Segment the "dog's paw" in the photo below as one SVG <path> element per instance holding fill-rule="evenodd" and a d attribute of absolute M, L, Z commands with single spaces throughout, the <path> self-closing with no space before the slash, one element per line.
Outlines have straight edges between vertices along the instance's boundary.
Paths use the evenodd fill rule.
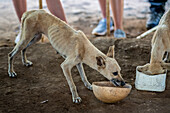
<path fill-rule="evenodd" d="M 90 85 L 86 85 L 86 86 L 89 90 L 93 90 L 92 87 L 91 83 Z"/>
<path fill-rule="evenodd" d="M 73 102 L 77 104 L 81 103 L 82 99 L 79 97 L 75 97 L 77 98 L 73 98 Z"/>
<path fill-rule="evenodd" d="M 165 63 L 170 63 L 170 60 L 166 58 L 163 60 Z"/>
<path fill-rule="evenodd" d="M 9 76 L 9 77 L 13 78 L 17 77 L 17 75 L 13 70 L 12 72 L 8 72 Z"/>
<path fill-rule="evenodd" d="M 30 61 L 26 61 L 24 64 L 24 66 L 28 67 L 33 65 L 34 64 Z"/>
<path fill-rule="evenodd" d="M 148 71 L 149 69 L 150 64 L 148 64 L 150 63 L 146 64 L 143 66 L 139 66 L 138 65 L 137 70 L 141 72 Z"/>

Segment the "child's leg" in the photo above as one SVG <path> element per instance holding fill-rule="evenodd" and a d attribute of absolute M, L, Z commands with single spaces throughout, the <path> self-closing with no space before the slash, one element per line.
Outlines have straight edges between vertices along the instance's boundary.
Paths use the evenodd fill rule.
<path fill-rule="evenodd" d="M 16 12 L 19 20 L 21 23 L 21 18 L 24 12 L 26 12 L 27 8 L 26 4 L 26 0 L 13 0 L 13 2 L 15 9 Z"/>
<path fill-rule="evenodd" d="M 115 30 L 119 29 L 123 29 L 123 14 L 124 0 L 111 0 L 111 6 L 114 20 L 115 28 Z"/>
<path fill-rule="evenodd" d="M 99 0 L 99 2 L 102 14 L 103 18 L 106 18 L 106 0 Z"/>
<path fill-rule="evenodd" d="M 61 0 L 46 0 L 48 8 L 52 14 L 64 21 L 67 22 L 66 19 L 65 15 L 64 10 L 60 1 Z"/>
<path fill-rule="evenodd" d="M 113 16 L 115 29 L 114 33 L 114 37 L 117 38 L 126 38 L 126 35 L 124 31 L 123 30 L 123 14 L 124 0 L 111 0 L 111 4 Z"/>

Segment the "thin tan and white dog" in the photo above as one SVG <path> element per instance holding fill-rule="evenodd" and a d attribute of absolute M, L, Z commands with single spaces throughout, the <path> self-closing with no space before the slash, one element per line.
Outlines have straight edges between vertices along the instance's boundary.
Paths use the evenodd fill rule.
<path fill-rule="evenodd" d="M 79 31 L 77 31 L 72 28 L 64 22 L 56 17 L 50 14 L 43 10 L 33 10 L 27 12 L 23 14 L 22 18 L 21 31 L 20 30 L 21 34 L 20 40 L 11 52 L 9 53 L 8 58 L 8 73 L 10 77 L 15 77 L 17 76 L 13 69 L 13 61 L 14 55 L 20 51 L 21 51 L 22 61 L 25 66 L 31 66 L 32 62 L 28 61 L 26 57 L 26 50 L 29 46 L 38 41 L 41 39 L 42 34 L 46 35 L 54 48 L 59 54 L 65 58 L 65 60 L 61 65 L 62 69 L 70 88 L 72 95 L 73 102 L 77 103 L 81 103 L 81 99 L 78 94 L 77 91 L 76 87 L 72 79 L 71 72 L 71 70 L 73 66 L 77 66 L 77 68 L 80 74 L 81 78 L 85 85 L 88 89 L 92 90 L 92 86 L 91 85 L 88 81 L 85 74 L 82 63 L 84 63 L 88 65 L 92 68 L 98 71 L 105 77 L 109 80 L 113 82 L 113 84 L 117 86 L 122 86 L 126 84 L 121 76 L 120 71 L 121 70 L 117 62 L 114 58 L 114 47 L 112 46 L 110 47 L 108 52 L 107 55 L 104 54 L 95 47 L 87 38 L 83 32 Z"/>
<path fill-rule="evenodd" d="M 164 63 L 166 62 L 162 61 L 164 54 L 167 50 L 168 54 L 170 51 L 170 8 L 163 16 L 160 21 L 156 31 L 154 34 L 152 41 L 152 48 L 151 53 L 150 64 L 147 64 L 143 66 L 139 66 L 138 69 L 140 71 L 144 72 L 144 73 L 153 75 L 158 74 L 163 73 L 166 71 L 163 69 L 168 69 L 169 71 L 170 67 L 170 64 L 168 63 Z M 167 57 L 167 60 L 170 60 L 170 55 L 168 59 Z"/>

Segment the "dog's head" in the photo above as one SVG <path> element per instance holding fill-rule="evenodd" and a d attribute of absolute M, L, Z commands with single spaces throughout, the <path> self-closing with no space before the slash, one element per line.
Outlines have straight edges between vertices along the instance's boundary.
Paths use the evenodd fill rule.
<path fill-rule="evenodd" d="M 109 80 L 116 86 L 124 86 L 125 84 L 125 83 L 120 73 L 121 69 L 114 57 L 114 46 L 111 46 L 108 51 L 107 56 L 108 57 L 101 56 L 97 56 L 96 59 L 99 72 L 105 77 Z"/>

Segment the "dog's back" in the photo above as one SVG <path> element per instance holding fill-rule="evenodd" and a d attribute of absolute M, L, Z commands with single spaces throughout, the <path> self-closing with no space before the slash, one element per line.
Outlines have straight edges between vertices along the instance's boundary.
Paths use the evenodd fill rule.
<path fill-rule="evenodd" d="M 81 42 L 81 45 L 78 45 L 80 40 L 81 41 L 83 41 L 82 40 L 86 42 L 87 38 L 79 31 L 77 31 L 72 28 L 67 24 L 63 21 L 56 17 L 50 14 L 43 10 L 35 10 L 31 11 L 25 12 L 22 18 L 22 23 L 23 31 L 28 30 L 29 33 L 34 33 L 34 34 L 38 33 L 42 33 L 46 35 L 54 48 L 61 54 L 64 56 L 72 55 L 74 51 L 71 50 L 75 50 L 78 51 L 80 50 L 76 50 L 76 46 L 79 46 L 79 49 L 83 49 L 84 44 Z M 75 52 L 74 54 L 76 54 Z"/>

